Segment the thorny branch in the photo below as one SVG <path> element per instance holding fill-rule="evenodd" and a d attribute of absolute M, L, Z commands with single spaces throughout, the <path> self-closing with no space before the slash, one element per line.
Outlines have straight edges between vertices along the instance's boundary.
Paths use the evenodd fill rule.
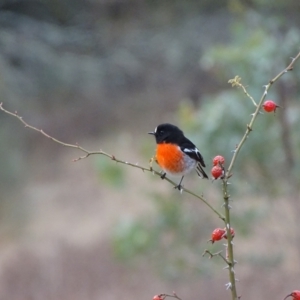
<path fill-rule="evenodd" d="M 265 89 L 258 104 L 257 104 L 247 91 L 245 87 L 241 83 L 241 78 L 238 76 L 228 81 L 233 85 L 231 86 L 237 86 L 242 88 L 244 92 L 250 99 L 253 103 L 256 108 L 253 114 L 249 124 L 247 124 L 246 130 L 244 135 L 234 151 L 232 159 L 223 179 L 223 194 L 225 213 L 225 221 L 227 240 L 227 264 L 229 272 L 229 277 L 230 281 L 228 284 L 228 288 L 231 290 L 232 300 L 236 300 L 240 298 L 237 294 L 236 287 L 236 281 L 234 267 L 236 263 L 234 259 L 234 255 L 231 230 L 230 209 L 231 207 L 229 203 L 230 199 L 230 196 L 228 192 L 228 180 L 231 176 L 231 174 L 234 164 L 241 149 L 249 135 L 253 130 L 253 125 L 259 113 L 263 103 L 272 84 L 278 80 L 282 76 L 289 71 L 293 70 L 293 66 L 300 56 L 300 52 L 299 52 L 289 65 L 265 85 Z"/>
<path fill-rule="evenodd" d="M 158 295 L 159 298 L 163 300 L 167 298 L 167 297 L 174 298 L 179 300 L 183 300 L 179 297 L 178 296 L 174 291 L 172 295 L 168 294 L 164 294 L 166 293 Z"/>
<path fill-rule="evenodd" d="M 234 267 L 236 263 L 234 256 L 231 230 L 230 211 L 231 206 L 229 205 L 230 197 L 228 190 L 228 180 L 232 175 L 232 171 L 234 164 L 241 149 L 253 128 L 253 125 L 260 111 L 262 105 L 271 86 L 282 76 L 289 71 L 293 70 L 294 65 L 300 56 L 300 51 L 287 67 L 265 85 L 265 89 L 258 104 L 255 101 L 247 91 L 243 84 L 241 84 L 241 78 L 237 76 L 229 81 L 232 85 L 240 87 L 246 95 L 252 102 L 256 108 L 253 114 L 249 124 L 247 124 L 245 133 L 241 140 L 234 151 L 232 159 L 223 179 L 223 195 L 225 212 L 225 216 L 224 216 L 211 206 L 203 196 L 198 195 L 183 187 L 182 190 L 200 200 L 225 222 L 227 239 L 226 252 L 226 258 L 219 252 L 214 254 L 207 250 L 204 252 L 210 255 L 210 258 L 217 255 L 223 259 L 227 265 L 226 267 L 229 271 L 229 276 L 230 282 L 226 284 L 227 289 L 231 289 L 232 300 L 239 300 L 241 296 L 237 296 L 236 285 L 236 281 Z M 46 133 L 42 130 L 30 125 L 26 122 L 23 119 L 17 112 L 11 112 L 3 108 L 3 104 L 0 102 L 0 110 L 9 115 L 16 118 L 23 123 L 26 127 L 38 132 L 55 142 L 63 146 L 77 149 L 85 154 L 73 160 L 74 162 L 96 154 L 103 155 L 118 163 L 124 164 L 144 171 L 151 172 L 155 175 L 161 176 L 161 173 L 153 170 L 151 166 L 149 168 L 121 160 L 112 155 L 101 150 L 95 151 L 90 151 L 76 144 L 68 144 L 54 138 Z M 171 297 L 181 300 L 174 292 L 173 295 L 163 294 L 159 295 L 164 298 Z M 173 185 L 176 186 L 176 183 L 166 177 L 164 178 Z"/>
<path fill-rule="evenodd" d="M 65 143 L 51 136 L 44 131 L 33 126 L 28 124 L 17 112 L 12 112 L 7 110 L 3 108 L 3 103 L 0 103 L 0 110 L 11 116 L 16 118 L 23 123 L 25 127 L 31 129 L 40 133 L 46 137 L 59 144 L 66 147 L 77 149 L 85 154 L 85 155 L 79 157 L 73 160 L 73 162 L 80 161 L 78 160 L 84 159 L 92 155 L 103 155 L 118 163 L 130 166 L 141 170 L 145 172 L 145 171 L 153 173 L 155 175 L 161 176 L 160 172 L 153 170 L 151 166 L 149 168 L 138 165 L 138 163 L 133 163 L 122 160 L 117 158 L 113 155 L 103 151 L 103 150 L 94 151 L 90 151 L 82 147 L 77 144 L 71 144 Z M 199 195 L 186 188 L 182 187 L 182 191 L 183 191 L 195 197 L 200 200 L 214 212 L 220 219 L 225 220 L 225 217 L 219 212 L 210 204 L 208 202 L 202 195 Z M 164 179 L 176 187 L 177 184 L 165 176 Z"/>
<path fill-rule="evenodd" d="M 208 254 L 209 255 L 209 259 L 213 258 L 215 256 L 219 256 L 223 259 L 226 264 L 228 264 L 228 260 L 223 256 L 222 251 L 219 251 L 215 253 L 212 253 L 210 250 L 206 249 L 205 250 L 202 255 L 204 258 L 205 254 Z"/>
<path fill-rule="evenodd" d="M 300 51 L 287 67 L 276 76 L 272 79 L 270 80 L 268 84 L 264 86 L 265 88 L 264 92 L 259 102 L 256 106 L 256 109 L 252 116 L 252 118 L 249 124 L 247 124 L 247 129 L 243 137 L 238 145 L 234 151 L 234 154 L 225 176 L 225 181 L 227 181 L 230 175 L 237 156 L 240 150 L 247 138 L 250 133 L 253 129 L 253 125 L 260 111 L 262 105 L 272 84 L 276 82 L 279 78 L 289 71 L 293 70 L 294 65 L 297 60 L 298 60 L 300 56 Z M 236 84 L 235 80 L 236 78 L 241 79 L 237 76 L 233 79 L 229 80 L 229 81 L 233 86 L 237 85 L 243 87 L 243 90 L 246 90 L 245 87 L 240 83 L 240 79 Z M 253 99 L 249 94 L 251 100 Z M 253 100 L 255 104 L 257 103 Z M 248 95 L 247 91 L 246 92 Z"/>

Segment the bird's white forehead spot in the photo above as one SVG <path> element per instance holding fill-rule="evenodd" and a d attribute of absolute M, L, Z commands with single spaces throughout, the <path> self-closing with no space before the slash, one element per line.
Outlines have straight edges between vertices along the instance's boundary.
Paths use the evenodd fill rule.
<path fill-rule="evenodd" d="M 157 131 L 157 126 L 154 131 L 155 134 Z"/>

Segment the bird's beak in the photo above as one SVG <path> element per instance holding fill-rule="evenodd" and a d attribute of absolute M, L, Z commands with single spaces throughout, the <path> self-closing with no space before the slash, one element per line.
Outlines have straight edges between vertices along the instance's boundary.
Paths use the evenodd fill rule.
<path fill-rule="evenodd" d="M 148 132 L 148 134 L 155 135 L 155 132 Z"/>

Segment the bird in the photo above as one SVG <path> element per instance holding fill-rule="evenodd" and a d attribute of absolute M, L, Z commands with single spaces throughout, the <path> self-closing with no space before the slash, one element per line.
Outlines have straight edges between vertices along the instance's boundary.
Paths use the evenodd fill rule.
<path fill-rule="evenodd" d="M 164 179 L 167 174 L 173 176 L 182 176 L 179 184 L 173 187 L 181 191 L 182 189 L 182 182 L 185 175 L 195 169 L 199 177 L 209 179 L 203 168 L 206 167 L 204 160 L 200 152 L 194 144 L 189 139 L 185 137 L 183 131 L 176 126 L 168 123 L 164 123 L 157 126 L 153 132 L 148 132 L 148 134 L 154 135 L 157 145 L 154 159 L 163 171 L 161 178 Z"/>

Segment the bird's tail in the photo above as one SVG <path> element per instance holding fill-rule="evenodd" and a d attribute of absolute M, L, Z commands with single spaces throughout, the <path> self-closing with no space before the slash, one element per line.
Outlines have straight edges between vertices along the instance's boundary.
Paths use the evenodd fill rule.
<path fill-rule="evenodd" d="M 199 177 L 203 178 L 208 179 L 208 176 L 203 169 L 200 163 L 198 163 L 196 169 L 196 171 Z"/>

